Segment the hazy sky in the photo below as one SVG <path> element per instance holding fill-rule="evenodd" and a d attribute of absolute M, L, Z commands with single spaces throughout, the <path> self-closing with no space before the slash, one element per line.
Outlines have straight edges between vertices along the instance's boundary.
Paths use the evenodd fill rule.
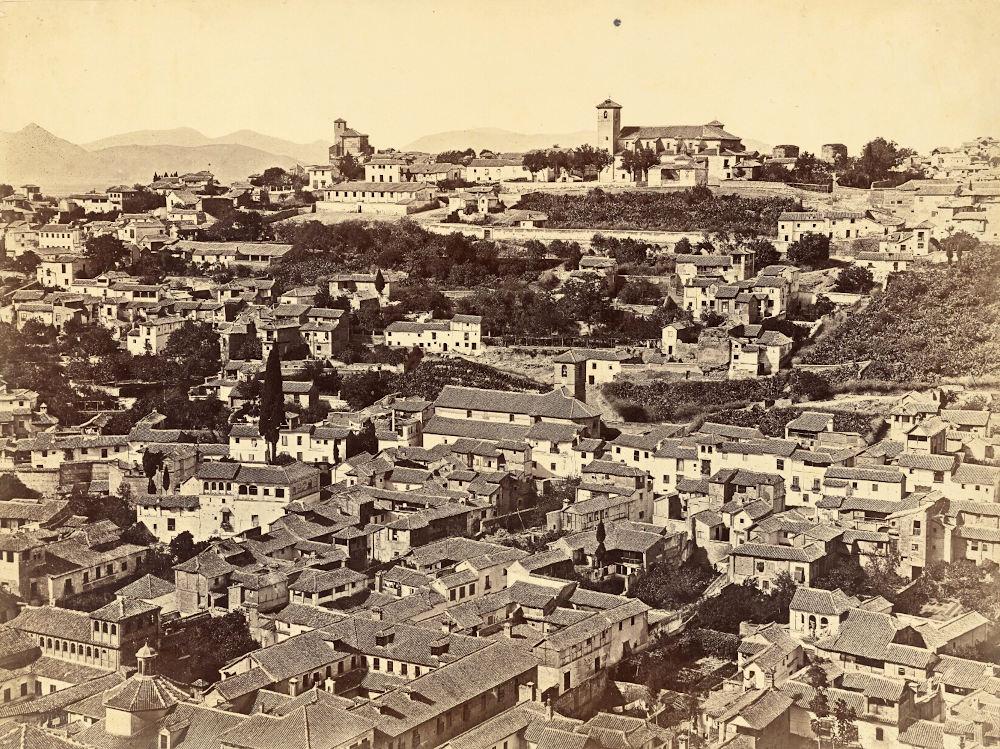
<path fill-rule="evenodd" d="M 852 148 L 879 134 L 922 149 L 986 134 L 1000 135 L 1000 0 L 826 0 L 591 2 L 553 0 L 436 2 L 369 0 L 364 2 L 245 0 L 80 0 L 0 2 L 0 130 L 17 130 L 32 121 L 76 143 L 137 129 L 191 126 L 215 137 L 243 127 L 298 141 L 330 138 L 336 116 L 369 135 L 375 147 L 400 146 L 428 132 L 492 126 L 528 133 L 588 130 L 596 121 L 594 105 L 609 95 L 623 105 L 624 124 L 696 124 L 719 118 L 733 133 L 772 144 L 845 142 Z"/>

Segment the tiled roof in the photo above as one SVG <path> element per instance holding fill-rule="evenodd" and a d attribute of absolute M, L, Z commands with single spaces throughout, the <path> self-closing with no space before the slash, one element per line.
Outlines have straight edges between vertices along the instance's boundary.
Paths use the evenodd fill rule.
<path fill-rule="evenodd" d="M 115 598 L 115 600 L 89 613 L 90 618 L 101 621 L 118 622 L 136 616 L 156 611 L 160 608 L 137 598 L 122 598 Z"/>
<path fill-rule="evenodd" d="M 143 675 L 136 673 L 120 685 L 105 693 L 103 703 L 107 707 L 133 713 L 149 711 L 167 710 L 188 697 L 184 691 L 164 678 L 154 675 Z"/>
<path fill-rule="evenodd" d="M 147 574 L 130 584 L 116 591 L 117 596 L 149 600 L 173 593 L 175 589 L 174 584 L 151 574 Z"/>
<path fill-rule="evenodd" d="M 813 432 L 817 433 L 826 431 L 832 422 L 833 414 L 820 412 L 805 411 L 786 425 L 788 430 L 792 431 Z"/>
<path fill-rule="evenodd" d="M 16 629 L 33 634 L 43 634 L 49 636 L 56 636 L 80 642 L 91 642 L 91 620 L 87 613 L 49 606 L 41 607 L 26 607 L 10 622 L 10 626 Z"/>
<path fill-rule="evenodd" d="M 446 385 L 435 402 L 435 407 L 508 413 L 573 420 L 594 418 L 600 414 L 581 401 L 565 394 L 560 388 L 544 394 L 521 392 L 512 392 Z"/>
<path fill-rule="evenodd" d="M 804 547 L 793 547 L 774 544 L 746 543 L 736 547 L 731 551 L 731 555 L 746 556 L 754 558 L 788 561 L 794 561 L 806 563 L 816 561 L 824 557 L 826 553 L 820 545 L 810 544 Z"/>
<path fill-rule="evenodd" d="M 375 728 L 375 720 L 356 711 L 349 711 L 329 700 L 316 697 L 314 701 L 300 706 L 280 716 L 259 713 L 251 716 L 243 722 L 223 734 L 219 740 L 221 745 L 237 747 L 244 749 L 272 749 L 279 746 L 285 749 L 328 749 L 359 742 Z"/>
<path fill-rule="evenodd" d="M 897 470 L 889 468 L 874 468 L 862 467 L 852 468 L 837 466 L 832 466 L 825 472 L 825 478 L 852 481 L 886 482 L 897 483 L 902 483 L 904 479 L 901 473 Z"/>
<path fill-rule="evenodd" d="M 952 483 L 965 484 L 971 484 L 992 486 L 1000 482 L 1000 467 L 989 466 L 964 463 L 957 467 L 951 478 Z"/>

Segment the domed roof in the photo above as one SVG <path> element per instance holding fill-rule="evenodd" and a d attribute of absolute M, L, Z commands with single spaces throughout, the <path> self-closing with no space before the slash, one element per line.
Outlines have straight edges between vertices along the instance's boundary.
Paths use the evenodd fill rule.
<path fill-rule="evenodd" d="M 135 674 L 119 685 L 105 692 L 103 703 L 105 707 L 133 713 L 168 710 L 187 697 L 186 693 L 161 676 Z"/>

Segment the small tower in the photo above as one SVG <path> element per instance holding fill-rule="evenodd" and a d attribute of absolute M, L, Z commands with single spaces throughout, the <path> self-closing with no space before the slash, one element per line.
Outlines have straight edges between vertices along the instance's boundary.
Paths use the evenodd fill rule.
<path fill-rule="evenodd" d="M 585 355 L 571 349 L 553 358 L 555 382 L 567 388 L 572 396 L 581 401 L 586 403 L 586 368 L 587 360 Z"/>
<path fill-rule="evenodd" d="M 142 676 L 151 676 L 155 675 L 155 663 L 158 653 L 149 645 L 148 640 L 136 653 L 136 657 L 138 668 L 138 674 Z"/>
<path fill-rule="evenodd" d="M 612 156 L 617 152 L 621 127 L 621 105 L 608 98 L 597 105 L 597 148 L 606 150 Z"/>

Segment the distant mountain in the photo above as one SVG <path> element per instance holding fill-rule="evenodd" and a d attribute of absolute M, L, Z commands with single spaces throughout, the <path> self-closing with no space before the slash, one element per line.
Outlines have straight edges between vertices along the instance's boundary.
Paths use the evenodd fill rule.
<path fill-rule="evenodd" d="M 757 151 L 763 154 L 770 154 L 772 150 L 772 146 L 758 140 L 747 138 L 742 138 L 742 142 L 746 151 L 751 152 Z"/>
<path fill-rule="evenodd" d="M 34 123 L 14 133 L 0 133 L 0 182 L 15 184 L 34 182 L 48 190 L 60 185 L 87 185 L 100 188 L 119 183 L 148 182 L 154 172 L 176 171 L 185 172 L 209 169 L 222 182 L 242 180 L 271 166 L 293 167 L 296 162 L 294 158 L 239 144 L 213 144 L 196 146 L 172 145 L 118 145 L 92 150 L 88 150 L 56 136 Z"/>
<path fill-rule="evenodd" d="M 478 151 L 486 149 L 496 152 L 524 152 L 558 145 L 562 147 L 574 147 L 596 139 L 596 133 L 592 131 L 579 131 L 571 133 L 527 134 L 493 128 L 478 128 L 437 133 L 421 137 L 404 147 L 403 151 L 418 151 L 430 153 L 439 153 L 447 150 L 472 148 Z"/>
<path fill-rule="evenodd" d="M 328 157 L 328 144 L 318 140 L 311 143 L 298 143 L 262 134 L 252 130 L 244 129 L 223 136 L 212 138 L 192 128 L 183 127 L 174 129 L 158 130 L 144 130 L 129 132 L 100 139 L 83 145 L 88 150 L 95 151 L 110 147 L 134 145 L 145 146 L 171 146 L 198 147 L 212 145 L 240 145 L 278 155 L 286 156 L 306 164 L 325 163 Z"/>
<path fill-rule="evenodd" d="M 36 124 L 32 123 L 13 133 L 0 133 L 0 182 L 17 183 L 32 181 L 42 183 L 44 179 L 59 174 L 65 165 L 75 164 L 87 159 L 89 155 L 87 151 L 79 146 L 53 135 Z"/>

